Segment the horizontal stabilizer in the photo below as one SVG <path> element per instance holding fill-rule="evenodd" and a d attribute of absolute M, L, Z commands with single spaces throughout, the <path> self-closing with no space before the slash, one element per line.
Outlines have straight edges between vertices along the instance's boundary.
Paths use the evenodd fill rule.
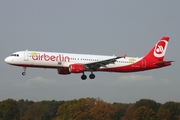
<path fill-rule="evenodd" d="M 164 66 L 168 65 L 171 65 L 171 62 L 175 62 L 173 61 L 162 61 L 154 63 L 156 65 L 163 66 L 166 65 Z"/>

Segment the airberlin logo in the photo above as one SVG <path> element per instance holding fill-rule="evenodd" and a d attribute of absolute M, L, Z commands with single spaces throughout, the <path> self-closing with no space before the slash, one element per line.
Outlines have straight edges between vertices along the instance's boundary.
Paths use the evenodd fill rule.
<path fill-rule="evenodd" d="M 168 42 L 164 40 L 162 40 L 156 44 L 154 51 L 154 56 L 160 58 L 158 57 L 163 57 L 165 54 Z"/>
<path fill-rule="evenodd" d="M 51 61 L 64 62 L 70 62 L 70 58 L 69 57 L 62 54 L 54 55 L 48 55 L 44 53 L 45 54 L 41 54 L 39 53 L 35 55 L 32 55 L 32 60 L 37 61 Z"/>
<path fill-rule="evenodd" d="M 163 51 L 164 50 L 163 46 L 159 45 L 158 44 L 156 51 L 156 53 L 161 54 Z"/>

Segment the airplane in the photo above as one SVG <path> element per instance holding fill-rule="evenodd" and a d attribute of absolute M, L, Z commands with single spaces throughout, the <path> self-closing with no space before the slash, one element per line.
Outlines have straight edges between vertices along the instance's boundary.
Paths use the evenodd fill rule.
<path fill-rule="evenodd" d="M 26 68 L 29 67 L 42 68 L 46 68 L 57 69 L 58 73 L 59 74 L 63 75 L 67 75 L 73 73 L 82 73 L 81 79 L 86 81 L 87 77 L 84 73 L 87 71 L 91 72 L 89 76 L 90 80 L 95 78 L 95 74 L 92 73 L 97 71 L 112 72 L 135 72 L 148 70 L 160 68 L 168 66 L 170 66 L 172 61 L 164 61 L 164 58 L 168 44 L 170 38 L 165 36 L 163 36 L 148 53 L 144 56 L 139 58 L 137 57 L 126 57 L 126 55 L 121 56 L 117 56 L 113 55 L 114 56 L 96 55 L 83 54 L 65 53 L 50 52 L 36 51 L 27 51 L 29 50 L 15 52 L 10 56 L 6 58 L 5 57 L 5 62 L 11 65 L 23 67 L 24 71 L 23 70 L 22 75 L 26 75 Z"/>

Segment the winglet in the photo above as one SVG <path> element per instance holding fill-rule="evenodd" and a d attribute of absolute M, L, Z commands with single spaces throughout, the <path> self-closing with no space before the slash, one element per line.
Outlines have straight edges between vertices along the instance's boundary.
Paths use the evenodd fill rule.
<path fill-rule="evenodd" d="M 127 55 L 125 55 L 123 56 L 121 57 L 125 59 Z"/>
<path fill-rule="evenodd" d="M 126 57 L 126 55 L 122 56 L 117 56 L 116 59 L 123 58 L 125 59 Z"/>

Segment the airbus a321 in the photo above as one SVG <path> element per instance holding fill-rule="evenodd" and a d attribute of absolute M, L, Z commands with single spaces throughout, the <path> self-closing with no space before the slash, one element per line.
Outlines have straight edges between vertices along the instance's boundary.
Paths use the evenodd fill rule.
<path fill-rule="evenodd" d="M 26 68 L 29 67 L 42 68 L 46 68 L 57 69 L 58 74 L 67 75 L 67 74 L 76 73 L 80 73 L 82 74 L 81 79 L 86 81 L 87 77 L 85 74 L 86 70 L 87 71 L 91 72 L 89 76 L 90 79 L 94 79 L 95 77 L 96 76 L 92 73 L 97 71 L 114 72 L 133 72 L 142 71 L 170 66 L 172 61 L 165 61 L 164 58 L 166 50 L 168 45 L 169 39 L 169 37 L 162 37 L 148 53 L 144 56 L 139 58 L 135 57 L 126 57 L 126 55 L 120 56 L 113 56 L 95 55 L 83 54 L 61 53 L 50 52 L 34 51 L 19 51 L 14 53 L 10 56 L 6 58 L 5 57 L 5 62 L 11 65 L 23 67 L 24 71 L 23 70 L 22 75 L 26 75 Z"/>

